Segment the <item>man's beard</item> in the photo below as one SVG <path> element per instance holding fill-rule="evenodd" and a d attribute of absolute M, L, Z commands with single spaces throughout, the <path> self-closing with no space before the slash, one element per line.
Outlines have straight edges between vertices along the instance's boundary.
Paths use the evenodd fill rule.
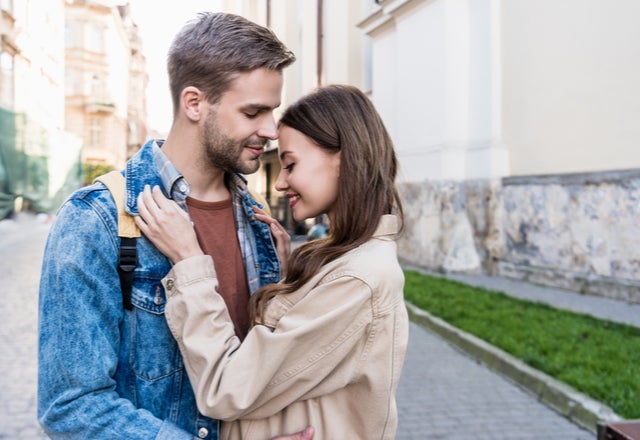
<path fill-rule="evenodd" d="M 253 158 L 248 161 L 243 161 L 241 157 L 245 145 L 265 145 L 268 140 L 260 138 L 247 138 L 240 141 L 237 141 L 223 133 L 221 127 L 218 125 L 215 113 L 210 113 L 207 117 L 204 126 L 204 132 L 201 139 L 207 159 L 211 165 L 224 171 L 230 173 L 252 174 L 258 170 L 260 165 L 260 157 Z"/>

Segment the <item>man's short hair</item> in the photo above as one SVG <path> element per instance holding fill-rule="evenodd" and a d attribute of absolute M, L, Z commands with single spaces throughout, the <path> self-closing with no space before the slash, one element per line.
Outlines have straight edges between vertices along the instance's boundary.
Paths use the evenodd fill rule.
<path fill-rule="evenodd" d="M 295 56 L 276 36 L 272 31 L 245 18 L 234 14 L 204 12 L 186 24 L 174 39 L 168 55 L 168 73 L 172 98 L 175 112 L 178 107 L 181 92 L 185 87 L 194 86 L 204 93 L 206 100 L 215 104 L 227 90 L 237 74 L 263 68 L 280 71 L 295 61 Z"/>

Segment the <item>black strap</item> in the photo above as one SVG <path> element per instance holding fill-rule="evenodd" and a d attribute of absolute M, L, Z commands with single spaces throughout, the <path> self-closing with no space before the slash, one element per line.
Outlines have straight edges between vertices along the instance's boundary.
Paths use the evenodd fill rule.
<path fill-rule="evenodd" d="M 128 237 L 122 237 L 120 243 L 120 249 L 118 263 L 118 271 L 120 278 L 121 289 L 122 293 L 123 307 L 127 310 L 132 310 L 131 294 L 133 282 L 133 278 L 134 270 L 137 264 L 137 259 L 136 238 Z"/>

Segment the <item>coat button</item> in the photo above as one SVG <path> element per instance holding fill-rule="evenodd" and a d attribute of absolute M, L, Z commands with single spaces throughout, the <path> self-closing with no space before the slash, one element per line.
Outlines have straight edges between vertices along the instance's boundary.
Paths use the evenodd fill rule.
<path fill-rule="evenodd" d="M 169 290 L 173 290 L 174 286 L 174 282 L 173 279 L 168 279 L 166 282 L 166 288 Z"/>
<path fill-rule="evenodd" d="M 203 439 L 207 437 L 209 433 L 208 429 L 201 427 L 198 432 L 198 437 Z"/>

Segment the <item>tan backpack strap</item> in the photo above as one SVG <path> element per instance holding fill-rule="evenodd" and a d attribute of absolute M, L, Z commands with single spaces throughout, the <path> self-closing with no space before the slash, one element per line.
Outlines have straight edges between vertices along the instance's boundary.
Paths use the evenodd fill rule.
<path fill-rule="evenodd" d="M 94 179 L 94 182 L 98 181 L 103 183 L 109 190 L 116 204 L 118 213 L 118 237 L 132 237 L 136 238 L 141 236 L 140 230 L 135 223 L 133 216 L 126 212 L 124 208 L 125 202 L 125 177 L 118 171 L 112 171 Z"/>
<path fill-rule="evenodd" d="M 247 189 L 252 198 L 263 206 L 263 210 L 270 216 L 271 216 L 271 212 L 270 207 L 266 200 L 263 196 L 247 186 Z"/>

